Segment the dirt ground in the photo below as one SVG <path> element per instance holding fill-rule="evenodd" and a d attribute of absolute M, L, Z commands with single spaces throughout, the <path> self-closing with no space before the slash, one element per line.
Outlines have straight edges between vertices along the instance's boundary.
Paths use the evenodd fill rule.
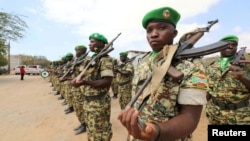
<path fill-rule="evenodd" d="M 86 133 L 75 135 L 73 129 L 79 125 L 79 123 L 76 117 L 75 113 L 68 114 L 64 114 L 64 110 L 68 106 L 61 106 L 62 100 L 57 100 L 57 96 L 55 96 L 52 90 L 51 83 L 46 79 L 44 79 L 40 76 L 25 76 L 24 81 L 20 81 L 20 75 L 0 75 L 0 111 L 0 140 L 3 141 L 87 141 L 87 137 Z M 122 126 L 117 119 L 117 116 L 120 111 L 117 99 L 113 100 L 112 98 L 112 114 L 111 119 L 113 132 L 113 136 L 112 141 L 126 141 L 126 130 Z M 207 141 L 207 121 L 205 115 L 203 113 L 198 127 L 194 133 L 194 141 Z"/>

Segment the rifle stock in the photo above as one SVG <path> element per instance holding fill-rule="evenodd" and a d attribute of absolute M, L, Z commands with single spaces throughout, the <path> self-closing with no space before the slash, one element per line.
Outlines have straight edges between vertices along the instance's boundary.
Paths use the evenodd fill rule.
<path fill-rule="evenodd" d="M 183 79 L 184 75 L 183 73 L 177 70 L 172 66 L 170 66 L 167 72 L 168 75 L 171 76 L 174 82 L 178 82 Z"/>
<path fill-rule="evenodd" d="M 113 40 L 106 45 L 105 46 L 95 57 L 93 57 L 83 70 L 75 79 L 76 79 L 76 82 L 78 82 L 85 76 L 90 73 L 91 73 L 90 70 L 87 74 L 87 71 L 90 67 L 95 65 L 97 60 L 106 55 L 110 52 L 114 50 L 115 49 L 111 46 L 113 46 L 113 42 L 122 34 L 120 32 Z M 93 72 L 93 69 L 92 70 Z"/>

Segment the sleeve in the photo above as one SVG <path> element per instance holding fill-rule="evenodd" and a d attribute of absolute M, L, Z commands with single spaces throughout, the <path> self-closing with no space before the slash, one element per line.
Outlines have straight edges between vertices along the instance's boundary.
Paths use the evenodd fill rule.
<path fill-rule="evenodd" d="M 178 98 L 178 102 L 179 104 L 192 105 L 204 105 L 207 103 L 206 96 L 208 88 L 207 78 L 207 74 L 205 69 L 200 59 L 194 59 L 192 63 L 188 62 L 188 66 L 189 70 L 183 70 L 183 71 L 185 75 L 184 79 L 181 83 L 181 85 Z"/>
<path fill-rule="evenodd" d="M 107 57 L 103 57 L 100 62 L 101 64 L 100 70 L 101 74 L 101 77 L 108 76 L 114 76 L 113 71 L 113 67 L 112 58 Z"/>

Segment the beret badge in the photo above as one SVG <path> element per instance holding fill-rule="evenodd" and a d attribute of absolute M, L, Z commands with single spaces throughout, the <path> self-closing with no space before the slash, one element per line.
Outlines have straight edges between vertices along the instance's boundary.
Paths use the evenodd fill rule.
<path fill-rule="evenodd" d="M 164 10 L 163 13 L 163 17 L 166 19 L 168 19 L 170 15 L 170 14 L 169 10 Z"/>

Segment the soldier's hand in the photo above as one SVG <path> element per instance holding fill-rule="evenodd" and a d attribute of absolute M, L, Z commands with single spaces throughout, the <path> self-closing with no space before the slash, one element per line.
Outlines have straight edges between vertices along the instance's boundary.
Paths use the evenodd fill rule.
<path fill-rule="evenodd" d="M 76 81 L 76 79 L 72 79 L 74 80 L 71 80 L 71 85 L 75 87 L 78 87 Z"/>
<path fill-rule="evenodd" d="M 64 80 L 64 78 L 60 77 L 59 80 L 61 82 L 65 81 Z"/>
<path fill-rule="evenodd" d="M 118 118 L 123 126 L 127 129 L 128 133 L 135 138 L 140 139 L 147 140 L 151 140 L 156 138 L 159 132 L 156 126 L 157 125 L 155 125 L 151 123 L 146 123 L 146 127 L 144 131 L 140 129 L 140 127 L 138 125 L 138 119 L 139 111 L 135 109 L 130 107 L 126 107 L 126 108 L 123 112 L 119 114 Z"/>

